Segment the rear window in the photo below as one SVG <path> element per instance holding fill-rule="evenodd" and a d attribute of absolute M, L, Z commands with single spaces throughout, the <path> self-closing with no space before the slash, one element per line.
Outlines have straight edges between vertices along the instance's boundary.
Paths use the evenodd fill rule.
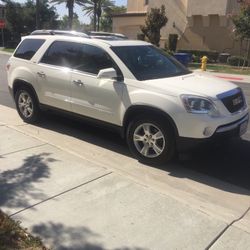
<path fill-rule="evenodd" d="M 24 59 L 29 60 L 30 60 L 42 45 L 45 41 L 44 39 L 25 39 L 19 46 L 14 55 L 15 57 Z"/>

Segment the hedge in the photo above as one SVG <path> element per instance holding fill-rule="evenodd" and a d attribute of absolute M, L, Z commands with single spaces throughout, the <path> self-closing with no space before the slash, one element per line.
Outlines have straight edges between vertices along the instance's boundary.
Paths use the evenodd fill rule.
<path fill-rule="evenodd" d="M 250 66 L 249 62 L 246 60 L 246 62 L 243 57 L 236 56 L 232 56 L 227 59 L 227 63 L 232 66 L 241 66 L 245 65 L 244 66 L 248 66 L 248 65 Z M 245 61 L 245 64 L 244 63 Z"/>
<path fill-rule="evenodd" d="M 183 53 L 191 53 L 193 56 L 193 61 L 195 62 L 199 62 L 201 61 L 201 57 L 206 56 L 208 57 L 208 62 L 213 63 L 213 62 L 217 62 L 219 57 L 219 52 L 215 51 L 210 51 L 194 50 L 178 50 L 178 52 Z"/>

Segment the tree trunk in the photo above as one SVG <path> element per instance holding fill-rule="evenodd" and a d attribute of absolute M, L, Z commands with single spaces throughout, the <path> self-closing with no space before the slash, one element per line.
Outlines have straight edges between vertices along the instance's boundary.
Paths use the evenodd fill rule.
<path fill-rule="evenodd" d="M 70 31 L 72 28 L 73 16 L 74 4 L 74 0 L 69 0 L 67 4 L 68 12 L 68 18 L 69 16 L 68 21 L 68 27 Z"/>
<path fill-rule="evenodd" d="M 36 0 L 36 29 L 40 29 L 40 5 L 39 0 Z"/>
<path fill-rule="evenodd" d="M 101 5 L 101 1 L 98 2 L 97 11 L 97 29 L 99 32 L 100 28 L 100 20 L 102 13 Z"/>
<path fill-rule="evenodd" d="M 93 20 L 94 24 L 94 31 L 96 31 L 96 25 L 97 19 L 96 21 L 97 13 L 97 4 L 96 0 L 94 2 L 94 16 Z"/>

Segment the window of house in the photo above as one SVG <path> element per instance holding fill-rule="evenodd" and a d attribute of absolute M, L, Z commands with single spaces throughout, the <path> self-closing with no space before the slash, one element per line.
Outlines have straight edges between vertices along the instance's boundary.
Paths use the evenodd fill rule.
<path fill-rule="evenodd" d="M 26 39 L 22 41 L 22 42 L 17 49 L 14 55 L 14 57 L 22 58 L 23 59 L 30 60 L 42 45 L 45 41 L 44 39 Z"/>

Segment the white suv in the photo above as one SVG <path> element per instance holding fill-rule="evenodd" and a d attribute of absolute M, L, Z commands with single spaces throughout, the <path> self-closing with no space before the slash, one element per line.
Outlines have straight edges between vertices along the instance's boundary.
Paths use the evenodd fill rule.
<path fill-rule="evenodd" d="M 107 125 L 119 130 L 122 136 L 126 137 L 130 150 L 140 161 L 152 164 L 165 162 L 173 157 L 175 151 L 187 145 L 216 138 L 223 135 L 227 137 L 239 136 L 246 132 L 249 118 L 247 105 L 242 90 L 234 84 L 204 75 L 192 73 L 176 61 L 151 44 L 140 41 L 108 41 L 63 35 L 32 35 L 23 38 L 7 65 L 9 89 L 15 100 L 17 111 L 24 121 L 30 123 L 36 122 L 40 115 L 40 111 L 44 109 L 56 109 L 72 114 L 76 114 L 101 124 Z"/>

